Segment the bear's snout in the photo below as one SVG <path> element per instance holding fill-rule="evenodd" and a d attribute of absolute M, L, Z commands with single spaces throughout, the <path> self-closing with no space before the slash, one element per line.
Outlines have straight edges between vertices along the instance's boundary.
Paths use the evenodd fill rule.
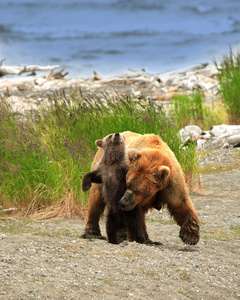
<path fill-rule="evenodd" d="M 121 137 L 119 133 L 115 133 L 114 140 L 114 142 L 119 142 L 121 139 Z"/>
<path fill-rule="evenodd" d="M 132 192 L 127 190 L 119 202 L 119 204 L 123 210 L 128 211 L 132 210 L 136 205 L 136 204 L 133 199 L 133 194 Z"/>

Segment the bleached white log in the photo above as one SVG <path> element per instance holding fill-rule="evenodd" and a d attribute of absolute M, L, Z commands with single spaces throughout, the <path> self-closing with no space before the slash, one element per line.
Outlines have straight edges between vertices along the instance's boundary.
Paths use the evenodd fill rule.
<path fill-rule="evenodd" d="M 22 68 L 18 67 L 11 67 L 1 66 L 0 69 L 0 76 L 11 75 L 19 75 L 20 71 L 21 73 Z"/>
<path fill-rule="evenodd" d="M 20 75 L 25 72 L 42 71 L 51 71 L 59 67 L 58 65 L 50 66 L 51 65 L 46 66 L 34 65 L 31 65 L 27 66 L 0 66 L 0 76 L 11 75 Z"/>
<path fill-rule="evenodd" d="M 60 65 L 49 66 L 51 65 L 46 66 L 34 65 L 30 65 L 28 66 L 24 66 L 24 72 L 37 71 L 47 71 L 51 70 L 50 71 L 55 69 L 60 67 L 58 66 Z"/>
<path fill-rule="evenodd" d="M 104 82 L 117 81 L 128 79 L 135 79 L 137 78 L 138 80 L 151 81 L 150 78 L 149 80 L 150 75 L 145 73 L 146 72 L 140 72 L 132 74 L 128 73 L 123 73 L 115 75 L 113 75 L 105 77 L 102 76 L 95 71 L 94 70 L 94 75 L 93 80 L 100 81 Z M 143 76 L 146 75 L 146 77 Z"/>

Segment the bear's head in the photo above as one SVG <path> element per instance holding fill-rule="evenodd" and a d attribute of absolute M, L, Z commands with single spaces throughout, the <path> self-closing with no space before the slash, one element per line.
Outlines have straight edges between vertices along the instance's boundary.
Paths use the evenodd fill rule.
<path fill-rule="evenodd" d="M 121 161 L 125 157 L 126 147 L 125 137 L 122 134 L 118 133 L 113 133 L 115 134 L 110 134 L 105 137 L 102 139 L 96 140 L 95 142 L 97 146 L 103 149 L 104 153 L 104 161 L 107 163 L 116 163 L 117 161 Z"/>
<path fill-rule="evenodd" d="M 124 143 L 125 146 L 125 138 L 122 134 L 118 133 L 113 133 L 108 135 L 102 139 L 96 140 L 95 143 L 97 146 L 104 149 L 105 148 L 115 147 L 116 145 Z"/>
<path fill-rule="evenodd" d="M 125 193 L 121 199 L 119 203 L 123 210 L 127 211 L 132 210 L 135 206 L 139 204 L 143 206 L 147 206 L 151 198 L 160 190 L 161 190 L 167 186 L 169 182 L 171 170 L 172 165 L 168 157 L 164 156 L 157 150 L 152 149 L 139 151 L 132 149 L 128 151 L 128 157 L 130 166 L 126 178 L 127 189 Z"/>

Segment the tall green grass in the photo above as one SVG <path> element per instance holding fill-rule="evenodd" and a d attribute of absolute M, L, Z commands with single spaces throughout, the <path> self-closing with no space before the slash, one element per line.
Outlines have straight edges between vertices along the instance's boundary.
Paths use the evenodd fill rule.
<path fill-rule="evenodd" d="M 152 102 L 144 99 L 135 101 L 129 97 L 121 97 L 111 98 L 105 93 L 101 97 L 91 96 L 82 97 L 81 92 L 74 91 L 71 95 L 66 96 L 63 92 L 49 99 L 49 107 L 40 111 L 23 116 L 14 115 L 7 103 L 7 99 L 1 100 L 0 109 L 0 206 L 5 207 L 13 206 L 22 208 L 31 206 L 31 211 L 62 201 L 70 195 L 72 200 L 79 206 L 84 206 L 87 197 L 81 190 L 81 180 L 83 175 L 90 170 L 91 165 L 96 149 L 95 140 L 103 137 L 110 133 L 128 130 L 140 133 L 154 133 L 160 135 L 163 139 L 172 149 L 176 155 L 186 175 L 190 179 L 196 168 L 195 147 L 192 146 L 184 150 L 180 148 L 180 140 L 178 134 L 178 128 L 167 119 L 163 110 Z"/>
<path fill-rule="evenodd" d="M 234 124 L 239 124 L 240 120 L 240 51 L 233 52 L 231 46 L 228 53 L 223 55 L 219 62 L 219 64 L 215 58 L 214 62 L 219 71 L 218 78 L 219 83 L 220 87 L 220 94 L 222 99 L 228 110 L 229 118 L 229 123 Z"/>
<path fill-rule="evenodd" d="M 188 125 L 197 125 L 203 130 L 209 130 L 213 125 L 217 125 L 226 122 L 226 113 L 221 104 L 215 103 L 207 106 L 204 98 L 201 92 L 198 89 L 194 94 L 190 96 L 186 95 L 178 95 L 174 96 L 172 107 L 170 109 L 170 115 L 175 123 L 175 126 L 180 129 Z"/>

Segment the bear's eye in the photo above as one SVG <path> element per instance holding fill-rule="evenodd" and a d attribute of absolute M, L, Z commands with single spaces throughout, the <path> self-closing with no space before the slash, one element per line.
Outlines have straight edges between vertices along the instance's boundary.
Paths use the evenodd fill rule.
<path fill-rule="evenodd" d="M 141 191 L 134 191 L 135 196 L 136 195 L 140 195 L 141 193 Z"/>
<path fill-rule="evenodd" d="M 109 139 L 111 139 L 112 135 L 111 136 L 110 134 Z"/>

